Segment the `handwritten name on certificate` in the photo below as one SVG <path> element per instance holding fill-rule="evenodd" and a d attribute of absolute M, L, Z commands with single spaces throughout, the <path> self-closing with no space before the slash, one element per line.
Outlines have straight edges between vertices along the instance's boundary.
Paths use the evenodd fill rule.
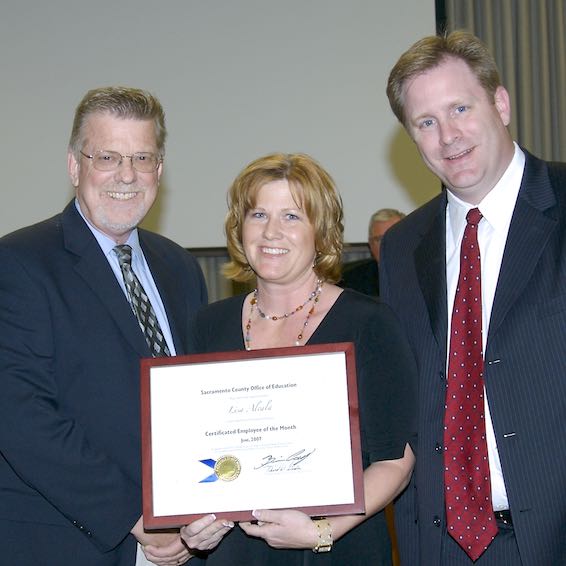
<path fill-rule="evenodd" d="M 345 352 L 324 352 L 313 355 L 296 355 L 160 366 L 152 367 L 150 376 L 151 430 L 151 477 L 154 517 L 239 512 L 263 508 L 302 508 L 352 504 L 355 500 L 350 413 Z"/>

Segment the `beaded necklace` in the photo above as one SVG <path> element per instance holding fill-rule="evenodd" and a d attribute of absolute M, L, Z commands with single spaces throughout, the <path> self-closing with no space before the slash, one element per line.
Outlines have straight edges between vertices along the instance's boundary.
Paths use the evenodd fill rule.
<path fill-rule="evenodd" d="M 260 317 L 272 321 L 282 320 L 291 316 L 303 309 L 312 300 L 313 304 L 309 310 L 295 341 L 295 345 L 299 347 L 304 332 L 319 300 L 323 285 L 323 281 L 318 278 L 316 287 L 304 303 L 289 313 L 285 313 L 280 316 L 270 316 L 263 313 L 259 307 L 258 300 L 258 291 L 256 287 L 250 301 L 250 313 L 245 327 L 246 331 L 245 338 L 245 344 L 246 350 L 251 350 L 251 328 L 254 309 L 257 309 Z"/>
<path fill-rule="evenodd" d="M 274 321 L 280 320 L 291 316 L 300 311 L 311 301 L 320 293 L 320 289 L 322 285 L 322 280 L 318 279 L 315 290 L 310 293 L 310 294 L 303 304 L 297 307 L 289 313 L 284 313 L 281 315 L 268 315 L 263 312 L 260 307 L 257 299 L 258 297 L 258 292 L 257 287 L 254 291 L 254 294 L 251 300 L 257 309 L 259 316 L 264 319 L 268 319 Z"/>

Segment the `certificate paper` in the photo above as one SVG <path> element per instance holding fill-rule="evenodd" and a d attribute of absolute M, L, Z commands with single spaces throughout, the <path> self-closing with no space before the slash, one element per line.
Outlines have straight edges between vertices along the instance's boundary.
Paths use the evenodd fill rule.
<path fill-rule="evenodd" d="M 250 520 L 252 509 L 298 508 L 312 516 L 364 512 L 354 347 L 351 343 L 321 345 L 142 360 L 142 423 L 144 522 L 146 528 L 166 528 L 180 526 L 208 513 L 236 520 Z"/>

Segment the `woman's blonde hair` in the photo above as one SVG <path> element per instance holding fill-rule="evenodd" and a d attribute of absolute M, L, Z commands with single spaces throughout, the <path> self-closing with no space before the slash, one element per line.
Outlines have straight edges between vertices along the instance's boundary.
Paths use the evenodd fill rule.
<path fill-rule="evenodd" d="M 228 193 L 228 211 L 225 221 L 225 230 L 230 261 L 222 268 L 225 276 L 235 281 L 244 282 L 252 280 L 255 275 L 248 262 L 243 248 L 242 239 L 243 226 L 247 212 L 255 207 L 258 192 L 261 187 L 270 182 L 284 179 L 288 181 L 294 199 L 305 212 L 314 230 L 316 255 L 314 270 L 319 277 L 333 283 L 340 279 L 341 259 L 343 244 L 343 212 L 341 198 L 330 175 L 312 158 L 305 154 L 293 154 L 273 153 L 260 158 L 247 165 L 234 181 Z"/>

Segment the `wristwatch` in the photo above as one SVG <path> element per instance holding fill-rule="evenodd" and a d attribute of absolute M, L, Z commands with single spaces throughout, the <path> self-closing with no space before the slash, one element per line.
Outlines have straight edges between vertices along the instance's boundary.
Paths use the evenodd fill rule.
<path fill-rule="evenodd" d="M 332 529 L 331 525 L 327 519 L 323 518 L 321 519 L 313 520 L 318 532 L 318 541 L 316 545 L 312 550 L 315 553 L 323 553 L 330 552 L 333 546 Z"/>

